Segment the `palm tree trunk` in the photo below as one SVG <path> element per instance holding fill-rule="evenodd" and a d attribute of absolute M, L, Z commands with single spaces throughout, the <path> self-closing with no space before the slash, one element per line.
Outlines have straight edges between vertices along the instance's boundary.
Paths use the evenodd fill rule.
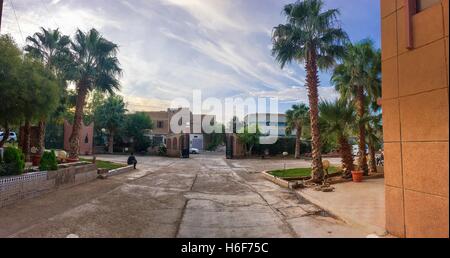
<path fill-rule="evenodd" d="M 82 124 L 84 108 L 86 102 L 87 92 L 87 87 L 83 84 L 85 83 L 81 83 L 78 87 L 78 92 L 76 104 L 76 108 L 74 120 L 72 133 L 69 140 L 70 148 L 69 153 L 69 157 L 73 159 L 78 159 L 80 150 L 80 131 L 82 127 Z"/>
<path fill-rule="evenodd" d="M 377 173 L 377 167 L 375 153 L 375 147 L 373 143 L 369 141 L 369 170 L 371 174 L 373 174 Z"/>
<path fill-rule="evenodd" d="M 24 153 L 26 162 L 27 161 L 30 161 L 30 133 L 31 129 L 30 122 L 28 119 L 26 119 L 24 127 L 24 132 L 23 141 L 22 152 Z"/>
<path fill-rule="evenodd" d="M 39 134 L 38 138 L 39 148 L 39 155 L 43 156 L 45 149 L 45 138 L 46 126 L 46 122 L 43 118 L 42 120 L 40 120 L 38 124 Z"/>
<path fill-rule="evenodd" d="M 339 138 L 340 148 L 340 152 L 342 160 L 344 175 L 345 178 L 350 178 L 352 175 L 352 171 L 354 171 L 354 161 L 353 156 L 351 151 L 351 147 L 346 137 L 342 136 Z"/>
<path fill-rule="evenodd" d="M 298 159 L 302 158 L 301 157 L 301 134 L 302 128 L 300 127 L 297 128 L 296 139 L 295 154 L 295 158 Z"/>
<path fill-rule="evenodd" d="M 108 150 L 109 154 L 113 154 L 114 152 L 113 146 L 114 142 L 114 133 L 115 132 L 111 131 L 109 137 Z"/>
<path fill-rule="evenodd" d="M 365 125 L 361 123 L 360 122 L 359 129 L 359 147 L 358 164 L 359 170 L 363 171 L 364 175 L 368 175 L 369 172 L 367 163 L 366 144 L 366 132 Z M 364 90 L 362 86 L 358 87 L 357 99 L 357 103 L 358 115 L 361 120 L 364 117 L 365 113 L 365 103 Z"/>
<path fill-rule="evenodd" d="M 312 140 L 312 182 L 322 182 L 324 178 L 321 149 L 321 142 L 319 126 L 318 89 L 319 80 L 318 75 L 317 56 L 315 51 L 311 51 L 308 57 L 306 64 L 306 69 L 307 73 L 306 80 L 309 94 L 308 95 L 309 99 L 310 111 L 311 128 Z"/>

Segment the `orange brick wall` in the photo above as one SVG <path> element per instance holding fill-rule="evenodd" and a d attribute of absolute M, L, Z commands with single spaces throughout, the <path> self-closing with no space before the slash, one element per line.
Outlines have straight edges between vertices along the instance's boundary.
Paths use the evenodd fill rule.
<path fill-rule="evenodd" d="M 406 49 L 406 15 L 405 0 L 381 0 L 382 32 L 383 106 L 384 137 L 385 145 L 386 209 L 386 227 L 390 233 L 400 237 L 449 237 L 449 140 L 448 86 L 449 58 L 448 23 L 449 15 L 448 8 L 449 0 L 444 0 L 414 15 L 412 20 L 414 49 Z"/>

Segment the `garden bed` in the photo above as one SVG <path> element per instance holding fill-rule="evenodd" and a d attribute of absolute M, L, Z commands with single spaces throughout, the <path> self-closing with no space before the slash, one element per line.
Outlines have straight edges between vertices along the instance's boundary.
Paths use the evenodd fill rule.
<path fill-rule="evenodd" d="M 96 160 L 95 164 L 96 164 L 98 169 L 106 170 L 110 171 L 119 169 L 129 166 L 125 164 L 116 163 L 107 161 L 97 160 Z M 80 159 L 80 161 L 85 162 L 93 163 L 93 160 L 85 159 Z"/>
<path fill-rule="evenodd" d="M 60 167 L 55 171 L 47 171 L 28 173 L 16 176 L 0 177 L 0 208 L 14 203 L 21 200 L 36 197 L 46 193 L 54 191 L 58 189 L 70 187 L 89 182 L 97 178 L 97 168 L 95 164 L 81 163 L 75 163 L 71 164 L 65 164 L 64 167 Z"/>
<path fill-rule="evenodd" d="M 312 168 L 295 168 L 297 169 L 292 169 L 269 171 L 265 171 L 262 173 L 265 178 L 270 181 L 282 187 L 292 189 L 300 187 L 303 185 L 303 181 L 309 180 L 311 178 L 311 174 Z M 341 178 L 342 172 L 340 168 L 334 167 L 330 167 L 329 172 L 329 178 L 336 179 Z"/>
<path fill-rule="evenodd" d="M 289 181 L 290 180 L 296 180 L 309 179 L 311 174 L 312 170 L 311 168 L 298 168 L 294 169 L 278 170 L 273 171 L 269 171 L 268 173 L 276 177 L 284 179 Z M 335 167 L 330 167 L 329 171 L 328 171 L 330 176 L 336 176 L 341 175 L 341 172 L 339 168 Z"/>

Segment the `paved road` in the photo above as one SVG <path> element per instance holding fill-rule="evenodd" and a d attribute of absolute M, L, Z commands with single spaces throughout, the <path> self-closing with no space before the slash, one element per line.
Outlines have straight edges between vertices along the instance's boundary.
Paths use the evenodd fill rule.
<path fill-rule="evenodd" d="M 152 157 L 139 158 L 139 170 L 129 173 L 55 192 L 0 209 L 0 237 L 65 237 L 71 233 L 82 237 L 230 237 L 364 237 L 368 234 L 361 229 L 352 227 L 328 216 L 318 208 L 301 200 L 292 192 L 281 188 L 263 179 L 257 172 L 265 167 L 278 167 L 284 165 L 279 162 L 255 160 L 237 161 L 227 161 L 221 156 L 204 156 L 200 155 L 187 160 Z M 115 156 L 100 157 L 109 160 L 122 161 L 127 157 Z M 298 161 L 287 161 L 288 166 L 295 166 Z"/>

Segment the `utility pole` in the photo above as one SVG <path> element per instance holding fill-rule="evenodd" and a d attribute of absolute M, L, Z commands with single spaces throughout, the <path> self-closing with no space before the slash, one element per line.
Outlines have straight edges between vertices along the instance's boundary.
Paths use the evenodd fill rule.
<path fill-rule="evenodd" d="M 3 5 L 4 0 L 0 0 L 0 34 L 1 32 L 1 27 L 2 19 Z"/>

